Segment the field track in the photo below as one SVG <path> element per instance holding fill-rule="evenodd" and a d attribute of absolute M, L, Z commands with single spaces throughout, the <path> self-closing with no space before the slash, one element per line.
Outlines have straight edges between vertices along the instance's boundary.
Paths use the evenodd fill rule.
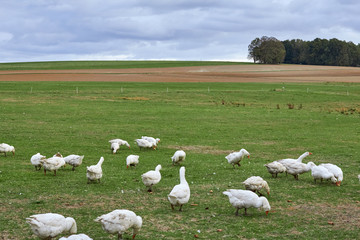
<path fill-rule="evenodd" d="M 126 69 L 102 69 L 80 70 L 32 70 L 10 71 L 0 71 L 0 81 L 87 81 L 150 82 L 355 82 L 360 83 L 360 68 L 350 67 L 319 66 L 297 65 L 228 65 L 226 66 L 179 67 L 167 68 L 148 68 Z"/>

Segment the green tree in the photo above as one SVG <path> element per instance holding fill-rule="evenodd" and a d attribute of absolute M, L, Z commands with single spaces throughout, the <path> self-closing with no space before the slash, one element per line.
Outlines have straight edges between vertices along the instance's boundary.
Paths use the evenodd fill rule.
<path fill-rule="evenodd" d="M 257 38 L 252 41 L 248 47 L 249 56 L 248 54 L 248 56 L 251 60 L 251 58 L 256 62 L 267 64 L 278 64 L 283 62 L 286 54 L 285 48 L 282 42 L 273 37 L 271 37 L 263 36 L 261 39 Z"/>

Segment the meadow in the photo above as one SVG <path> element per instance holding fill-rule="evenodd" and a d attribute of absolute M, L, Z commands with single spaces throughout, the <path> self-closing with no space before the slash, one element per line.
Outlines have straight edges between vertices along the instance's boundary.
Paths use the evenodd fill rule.
<path fill-rule="evenodd" d="M 135 239 L 195 239 L 195 234 L 198 239 L 354 239 L 358 238 L 360 223 L 360 184 L 357 176 L 360 172 L 359 122 L 360 118 L 360 84 L 354 83 L 174 83 L 114 82 L 0 82 L 0 141 L 16 146 L 16 155 L 0 156 L 0 239 L 37 239 L 24 219 L 33 214 L 52 212 L 75 218 L 79 233 L 85 233 L 94 239 L 116 239 L 102 230 L 100 225 L 92 220 L 115 209 L 128 209 L 143 217 L 143 227 Z M 313 152 L 303 162 L 312 161 L 316 164 L 329 162 L 341 167 L 345 175 L 340 188 L 328 182 L 314 183 L 310 173 L 301 174 L 297 182 L 291 175 L 280 174 L 277 178 L 272 178 L 263 164 L 283 158 L 296 158 L 306 151 Z M 249 209 L 250 216 L 235 216 L 235 210 L 222 192 L 228 188 L 244 189 L 242 182 L 250 176 L 262 176 L 268 183 L 271 190 L 269 200 L 271 207 L 269 215 L 255 209 Z M 38 152 L 49 157 L 59 152 L 63 155 L 76 154 L 85 155 L 83 163 L 73 172 L 69 166 L 59 170 L 56 177 L 51 172 L 36 171 L 30 162 L 30 157 Z M 167 197 L 173 186 L 179 183 L 179 167 L 184 165 L 191 192 L 190 202 L 183 207 L 183 212 L 172 211 Z M 158 163 L 162 165 L 162 180 L 153 189 L 153 194 L 149 194 L 141 181 L 141 174 L 155 168 Z M 101 183 L 87 184 L 86 167 L 97 163 L 101 155 L 105 158 Z M 162 139 L 157 150 L 140 150 L 134 143 L 134 139 L 146 135 Z M 244 148 L 251 153 L 250 159 L 243 159 L 241 167 L 233 167 L 226 162 L 225 155 Z M 115 155 L 111 153 L 109 139 L 122 138 L 130 143 L 131 149 L 122 147 Z M 177 149 L 183 149 L 187 154 L 186 160 L 179 166 L 172 166 L 170 158 Z M 140 156 L 140 163 L 136 168 L 126 169 L 125 158 L 132 153 Z M 127 232 L 126 239 L 131 239 L 131 232 Z"/>

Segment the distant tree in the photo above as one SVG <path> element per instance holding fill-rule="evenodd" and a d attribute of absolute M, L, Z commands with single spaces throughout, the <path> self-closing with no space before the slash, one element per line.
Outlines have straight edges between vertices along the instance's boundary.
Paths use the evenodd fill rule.
<path fill-rule="evenodd" d="M 248 58 L 253 59 L 255 63 L 256 62 L 267 64 L 278 64 L 283 62 L 286 54 L 285 48 L 282 42 L 273 37 L 262 36 L 264 37 L 260 38 L 262 39 L 256 38 L 252 41 L 248 47 L 248 51 L 249 53 Z"/>

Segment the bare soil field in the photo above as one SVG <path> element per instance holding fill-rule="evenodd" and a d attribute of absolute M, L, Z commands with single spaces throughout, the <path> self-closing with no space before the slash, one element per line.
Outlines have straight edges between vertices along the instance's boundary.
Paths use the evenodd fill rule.
<path fill-rule="evenodd" d="M 10 71 L 0 71 L 0 81 L 108 81 L 131 82 L 355 82 L 360 83 L 360 68 L 356 67 L 319 66 L 303 65 L 262 65 L 238 65 L 216 66 L 188 67 L 162 68 L 115 69 L 68 70 L 32 70 Z"/>

